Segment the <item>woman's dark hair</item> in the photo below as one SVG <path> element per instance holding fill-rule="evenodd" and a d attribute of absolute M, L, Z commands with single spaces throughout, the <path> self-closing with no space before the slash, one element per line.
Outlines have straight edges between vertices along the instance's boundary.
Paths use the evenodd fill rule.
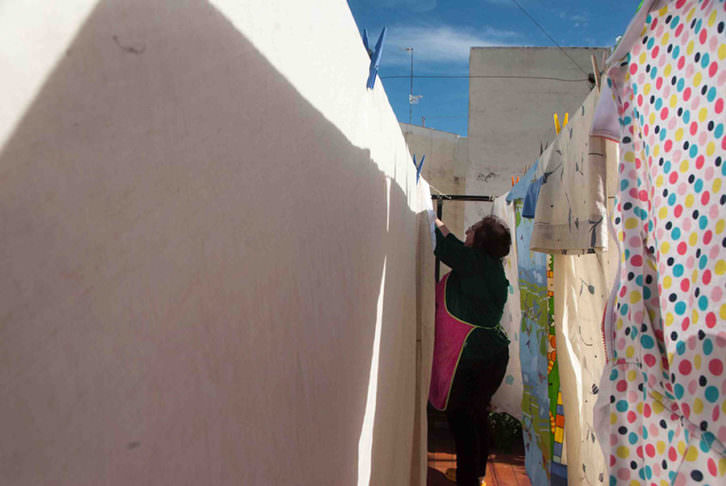
<path fill-rule="evenodd" d="M 499 259 L 508 255 L 510 250 L 511 242 L 511 237 L 510 230 L 502 220 L 495 216 L 491 215 L 483 218 L 479 227 L 475 232 L 473 246 L 482 249 L 491 256 Z"/>

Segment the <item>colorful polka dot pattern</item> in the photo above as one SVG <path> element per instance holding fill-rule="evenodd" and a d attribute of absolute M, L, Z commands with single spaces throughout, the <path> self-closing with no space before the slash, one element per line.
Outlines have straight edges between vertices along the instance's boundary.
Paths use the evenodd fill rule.
<path fill-rule="evenodd" d="M 724 111 L 726 99 L 726 4 L 724 0 L 673 0 L 661 9 L 650 12 L 640 38 L 620 65 L 609 70 L 609 81 L 616 99 L 622 135 L 619 165 L 619 184 L 614 221 L 623 252 L 616 299 L 606 318 L 605 327 L 611 356 L 598 404 L 604 419 L 599 432 L 609 465 L 610 484 L 647 485 L 726 484 L 726 268 L 726 115 Z"/>

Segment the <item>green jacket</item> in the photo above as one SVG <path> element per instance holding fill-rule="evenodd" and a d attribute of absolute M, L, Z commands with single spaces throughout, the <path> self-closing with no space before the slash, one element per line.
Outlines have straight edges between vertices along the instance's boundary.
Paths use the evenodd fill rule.
<path fill-rule="evenodd" d="M 492 257 L 481 249 L 467 247 L 451 233 L 446 237 L 436 228 L 436 244 L 435 255 L 452 269 L 446 288 L 446 305 L 452 316 L 479 327 L 470 334 L 463 351 L 460 364 L 466 366 L 466 362 L 490 358 L 496 352 L 508 347 L 509 341 L 501 327 L 500 322 L 508 294 L 508 283 L 501 260 Z"/>

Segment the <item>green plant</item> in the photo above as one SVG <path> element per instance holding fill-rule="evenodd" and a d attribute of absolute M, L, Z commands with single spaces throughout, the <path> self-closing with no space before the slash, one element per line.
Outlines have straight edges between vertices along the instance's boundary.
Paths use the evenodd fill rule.
<path fill-rule="evenodd" d="M 491 442 L 491 449 L 501 452 L 510 453 L 519 450 L 522 446 L 522 429 L 521 424 L 517 419 L 506 413 L 499 413 L 491 412 L 489 415 L 489 422 Z"/>

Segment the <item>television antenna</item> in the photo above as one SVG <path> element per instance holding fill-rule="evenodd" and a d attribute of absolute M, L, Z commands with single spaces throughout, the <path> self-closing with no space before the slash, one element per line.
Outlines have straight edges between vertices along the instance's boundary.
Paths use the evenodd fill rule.
<path fill-rule="evenodd" d="M 412 124 L 412 107 L 414 104 L 418 104 L 423 95 L 415 95 L 413 94 L 414 54 L 414 47 L 408 47 L 403 49 L 410 54 L 410 73 L 409 106 L 409 124 Z"/>

